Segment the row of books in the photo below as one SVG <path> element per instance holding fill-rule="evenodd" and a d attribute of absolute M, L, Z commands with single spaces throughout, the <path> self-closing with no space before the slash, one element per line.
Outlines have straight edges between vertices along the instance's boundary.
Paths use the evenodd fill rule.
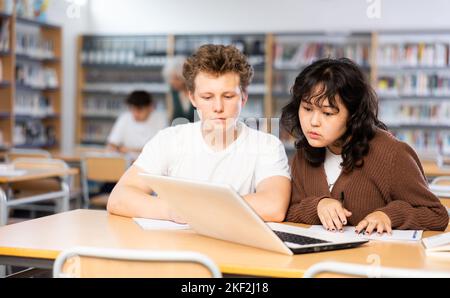
<path fill-rule="evenodd" d="M 146 91 L 155 95 L 165 94 L 169 92 L 169 85 L 162 83 L 121 83 L 109 82 L 107 83 L 90 83 L 86 84 L 83 91 L 87 93 L 103 93 L 114 94 L 127 95 L 136 90 L 141 90 Z M 262 84 L 253 84 L 248 87 L 249 94 L 264 94 L 266 90 L 266 86 Z"/>
<path fill-rule="evenodd" d="M 264 84 L 265 82 L 265 74 L 264 70 L 262 70 L 260 71 L 255 69 L 253 78 L 251 83 L 250 86 L 254 84 Z"/>
<path fill-rule="evenodd" d="M 438 42 L 434 43 L 420 43 L 412 44 L 408 43 L 404 44 L 382 44 L 378 47 L 377 54 L 377 62 L 379 67 L 419 67 L 423 66 L 430 67 L 445 67 L 449 65 L 449 43 Z"/>
<path fill-rule="evenodd" d="M 430 153 L 435 154 L 439 153 L 450 154 L 450 130 L 438 130 L 440 131 L 432 130 L 392 130 L 393 134 L 402 141 L 407 143 L 415 149 L 419 154 L 426 153 Z"/>
<path fill-rule="evenodd" d="M 98 121 L 90 121 L 84 124 L 83 127 L 83 132 L 82 141 L 85 143 L 105 143 L 114 123 L 115 122 L 100 120 L 102 121 L 96 120 Z"/>
<path fill-rule="evenodd" d="M 141 90 L 146 91 L 150 93 L 165 93 L 169 92 L 169 88 L 167 84 L 157 83 L 116 83 L 89 83 L 84 86 L 84 92 L 105 93 L 127 95 L 136 90 Z"/>
<path fill-rule="evenodd" d="M 166 61 L 167 41 L 167 37 L 85 37 L 83 41 L 83 49 L 81 55 L 81 61 L 85 64 L 111 64 L 141 66 L 160 66 L 164 65 Z"/>
<path fill-rule="evenodd" d="M 383 74 L 378 77 L 377 91 L 380 96 L 394 96 L 392 97 L 401 96 L 450 96 L 450 73 L 434 73 L 420 72 L 391 74 Z"/>
<path fill-rule="evenodd" d="M 10 19 L 8 18 L 6 19 L 2 19 L 0 25 L 0 52 L 8 52 L 10 49 Z"/>
<path fill-rule="evenodd" d="M 34 119 L 29 119 L 25 121 L 16 122 L 14 129 L 13 139 L 14 145 L 19 146 L 37 146 L 41 147 L 46 146 L 52 146 L 56 144 L 56 131 L 54 125 L 44 125 L 41 121 Z"/>
<path fill-rule="evenodd" d="M 162 67 L 166 63 L 167 59 L 165 56 L 160 55 L 148 56 L 136 54 L 134 51 L 120 51 L 114 52 L 92 51 L 85 51 L 81 53 L 81 60 L 83 64 L 113 65 L 124 65 L 136 67 Z"/>
<path fill-rule="evenodd" d="M 16 63 L 16 82 L 21 85 L 32 88 L 57 88 L 59 84 L 56 71 L 52 68 L 44 67 L 39 64 L 21 63 Z"/>
<path fill-rule="evenodd" d="M 44 117 L 54 115 L 55 113 L 53 106 L 52 106 L 49 98 L 37 93 L 17 92 L 15 100 L 15 105 L 14 109 L 16 115 L 27 115 L 35 117 Z"/>
<path fill-rule="evenodd" d="M 283 94 L 285 95 L 289 93 L 292 86 L 300 72 L 300 70 L 296 71 L 275 71 L 273 74 L 273 87 L 272 89 L 274 93 L 279 94 Z"/>
<path fill-rule="evenodd" d="M 180 36 L 175 38 L 175 52 L 178 54 L 182 54 L 187 55 L 194 52 L 199 46 L 206 44 L 213 44 L 234 45 L 241 51 L 248 56 L 264 56 L 265 50 L 265 45 L 264 36 L 241 36 L 219 35 L 211 35 L 207 36 Z M 264 62 L 259 60 L 259 64 Z M 253 61 L 254 64 L 257 61 Z"/>
<path fill-rule="evenodd" d="M 328 57 L 335 58 L 346 57 L 351 59 L 358 64 L 367 68 L 370 64 L 370 45 L 365 43 L 343 44 L 339 44 L 316 42 L 307 42 L 303 43 L 278 43 L 275 45 L 274 58 L 274 67 L 282 69 L 299 69 L 319 59 Z"/>
<path fill-rule="evenodd" d="M 16 54 L 21 55 L 25 55 L 33 58 L 40 59 L 50 59 L 55 58 L 55 53 L 54 44 L 53 40 L 43 39 L 39 32 L 19 31 L 16 34 Z"/>
<path fill-rule="evenodd" d="M 2 148 L 6 147 L 6 143 L 3 136 L 3 133 L 0 129 L 0 149 L 4 149 Z"/>
<path fill-rule="evenodd" d="M 388 125 L 439 125 L 449 126 L 450 130 L 450 101 L 429 101 L 425 102 L 419 101 L 405 101 L 383 101 L 380 107 L 380 119 Z"/>
<path fill-rule="evenodd" d="M 121 113 L 126 110 L 126 105 L 122 97 L 118 97 L 112 98 L 99 96 L 101 97 L 89 97 L 84 99 L 83 106 L 83 115 L 88 116 L 117 116 Z"/>
<path fill-rule="evenodd" d="M 16 0 L 16 13 L 18 17 L 21 17 L 31 19 L 38 19 L 42 21 L 46 21 L 46 11 L 48 7 L 48 5 L 47 1 L 37 0 Z"/>
<path fill-rule="evenodd" d="M 96 83 L 137 83 L 141 82 L 145 83 L 154 82 L 162 83 L 163 81 L 162 75 L 160 71 L 156 70 L 134 70 L 130 71 L 124 70 L 109 70 L 102 71 L 95 69 L 89 69 L 85 71 L 85 82 Z"/>
<path fill-rule="evenodd" d="M 251 118 L 259 118 L 264 117 L 264 102 L 263 98 L 255 98 L 251 97 L 247 102 L 245 106 L 242 110 L 240 116 L 240 118 L 244 119 Z"/>
<path fill-rule="evenodd" d="M 0 59 L 0 83 L 3 82 L 3 61 L 4 60 Z"/>
<path fill-rule="evenodd" d="M 3 7 L 1 7 L 1 8 L 4 13 L 12 15 L 14 6 L 14 1 L 16 0 L 2 0 Z"/>

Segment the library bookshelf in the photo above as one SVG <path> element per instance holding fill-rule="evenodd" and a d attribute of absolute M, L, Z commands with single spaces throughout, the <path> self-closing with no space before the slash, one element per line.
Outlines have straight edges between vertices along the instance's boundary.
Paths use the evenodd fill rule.
<path fill-rule="evenodd" d="M 0 1 L 0 23 L 1 27 L 0 46 L 0 131 L 0 149 L 19 148 L 39 148 L 51 150 L 58 148 L 61 142 L 61 129 L 62 43 L 62 30 L 59 26 L 23 17 L 17 15 L 14 5 L 9 11 L 5 11 L 5 1 Z"/>
<path fill-rule="evenodd" d="M 77 144 L 104 144 L 115 117 L 125 109 L 122 103 L 126 94 L 134 88 L 146 89 L 161 99 L 159 107 L 166 112 L 171 109 L 168 99 L 168 89 L 159 73 L 163 64 L 168 58 L 178 55 L 188 56 L 200 45 L 209 43 L 222 44 L 234 44 L 247 55 L 255 70 L 255 76 L 249 91 L 249 100 L 241 115 L 244 120 L 263 118 L 267 125 L 263 128 L 281 136 L 289 152 L 294 150 L 292 141 L 280 131 L 275 120 L 280 117 L 282 108 L 291 98 L 290 89 L 296 77 L 305 66 L 322 57 L 348 57 L 361 66 L 379 96 L 380 102 L 380 117 L 397 137 L 413 146 L 421 156 L 434 156 L 439 153 L 450 153 L 450 63 L 449 58 L 450 32 L 387 31 L 382 32 L 300 32 L 257 34 L 253 33 L 227 34 L 207 34 L 148 36 L 112 36 L 98 35 L 80 36 L 78 53 L 79 65 L 78 75 Z M 145 74 L 138 80 L 140 84 L 111 85 L 107 84 L 92 86 L 95 79 L 91 72 L 100 76 L 103 70 L 121 72 L 123 76 L 118 75 L 121 81 L 133 81 L 141 69 Z M 91 127 L 95 122 L 104 124 L 103 128 Z M 119 41 L 127 38 L 135 40 L 129 44 Z M 158 44 L 156 51 L 150 44 Z M 111 78 L 110 82 L 117 82 L 118 78 Z M 104 88 L 99 90 L 94 87 Z"/>

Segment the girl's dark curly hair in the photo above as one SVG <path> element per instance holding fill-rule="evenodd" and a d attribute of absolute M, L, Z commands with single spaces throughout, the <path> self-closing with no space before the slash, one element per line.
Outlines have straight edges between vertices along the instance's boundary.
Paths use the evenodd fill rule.
<path fill-rule="evenodd" d="M 369 152 L 369 142 L 374 136 L 377 128 L 387 130 L 387 126 L 378 119 L 378 97 L 368 82 L 365 75 L 356 64 L 347 58 L 333 59 L 326 58 L 316 61 L 304 69 L 297 77 L 291 91 L 292 97 L 290 102 L 282 109 L 281 126 L 296 138 L 295 148 L 304 150 L 305 158 L 314 166 L 320 166 L 325 160 L 325 148 L 313 148 L 308 142 L 302 130 L 299 118 L 299 109 L 302 101 L 320 106 L 324 100 L 328 99 L 330 106 L 337 109 L 338 107 L 336 99 L 340 98 L 342 103 L 347 109 L 349 113 L 346 131 L 340 140 L 343 145 L 342 149 L 343 167 L 344 172 L 350 172 L 356 167 L 363 167 L 363 157 Z M 315 94 L 318 88 L 320 94 Z"/>

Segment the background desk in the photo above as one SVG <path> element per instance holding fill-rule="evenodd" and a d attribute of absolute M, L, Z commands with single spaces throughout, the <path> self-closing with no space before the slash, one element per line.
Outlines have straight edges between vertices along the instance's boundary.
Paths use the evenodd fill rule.
<path fill-rule="evenodd" d="M 450 169 L 443 169 L 438 166 L 436 162 L 436 161 L 423 160 L 421 161 L 425 175 L 429 178 L 444 176 L 450 176 Z"/>
<path fill-rule="evenodd" d="M 263 250 L 201 236 L 190 230 L 178 231 L 146 231 L 140 228 L 132 219 L 110 215 L 105 211 L 83 210 L 75 210 L 0 228 L 0 264 L 22 265 L 46 268 L 51 268 L 54 260 L 62 250 L 75 246 L 83 246 L 117 248 L 157 250 L 188 250 L 200 252 L 212 258 L 225 274 L 279 277 L 301 277 L 306 269 L 312 265 L 321 261 L 339 261 L 363 264 L 370 264 L 377 261 L 383 266 L 406 268 L 438 270 L 450 270 L 450 262 L 440 259 L 426 258 L 421 243 L 405 243 L 371 242 L 359 248 L 291 256 L 287 256 Z M 437 234 L 439 232 L 426 232 L 425 237 Z"/>
<path fill-rule="evenodd" d="M 56 177 L 62 177 L 70 175 L 77 175 L 78 169 L 27 169 L 25 174 L 16 176 L 0 176 L 0 226 L 6 224 L 8 219 L 8 207 L 10 206 L 31 203 L 38 200 L 41 201 L 43 200 L 62 197 L 63 198 L 61 208 L 62 211 L 67 211 L 69 208 L 69 192 L 68 194 L 69 187 L 66 182 L 64 182 L 66 190 L 51 192 L 37 196 L 34 196 L 26 198 L 15 199 L 11 198 L 9 186 L 11 183 L 35 180 Z"/>

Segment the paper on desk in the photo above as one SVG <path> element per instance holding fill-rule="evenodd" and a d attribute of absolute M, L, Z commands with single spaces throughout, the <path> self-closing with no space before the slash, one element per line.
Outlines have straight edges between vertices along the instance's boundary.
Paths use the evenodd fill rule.
<path fill-rule="evenodd" d="M 383 235 L 379 235 L 375 232 L 368 236 L 363 234 L 357 235 L 355 232 L 355 226 L 348 226 L 344 227 L 344 232 L 340 233 L 341 232 L 332 232 L 328 231 L 320 225 L 313 225 L 309 229 L 315 232 L 328 233 L 337 233 L 342 234 L 349 237 L 355 237 L 363 239 L 371 240 L 390 241 L 420 241 L 422 236 L 423 230 L 393 230 L 391 236 L 386 233 L 381 234 Z"/>
<path fill-rule="evenodd" d="M 165 220 L 160 220 L 141 218 L 133 218 L 134 221 L 142 228 L 146 230 L 177 230 L 190 229 L 190 228 L 188 224 L 179 224 L 171 221 Z"/>
<path fill-rule="evenodd" d="M 426 248 L 432 250 L 446 250 L 450 251 L 450 232 L 445 233 L 434 236 L 425 238 L 422 241 Z"/>
<path fill-rule="evenodd" d="M 12 177 L 21 176 L 25 174 L 26 174 L 26 170 L 6 170 L 0 169 L 0 176 L 7 177 Z"/>

